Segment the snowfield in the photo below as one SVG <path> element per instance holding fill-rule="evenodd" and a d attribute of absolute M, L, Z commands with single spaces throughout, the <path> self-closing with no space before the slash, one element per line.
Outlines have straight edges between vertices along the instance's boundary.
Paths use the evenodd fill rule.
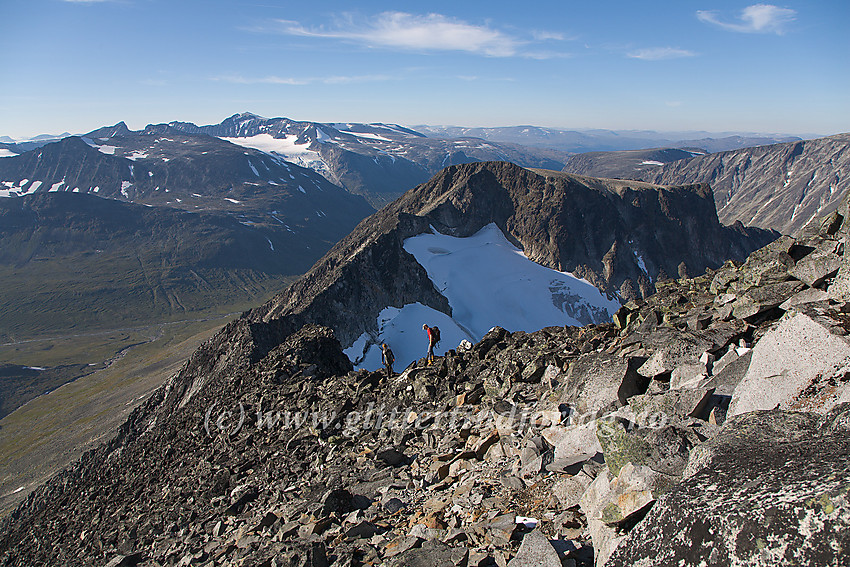
<path fill-rule="evenodd" d="M 265 153 L 283 158 L 302 167 L 309 168 L 323 175 L 330 170 L 317 152 L 309 149 L 310 143 L 297 144 L 297 135 L 287 135 L 283 138 L 276 138 L 268 134 L 259 134 L 251 137 L 221 137 L 222 140 L 244 147 L 258 150 Z"/>
<path fill-rule="evenodd" d="M 427 338 L 421 324 L 438 325 L 443 339 L 437 350 L 439 354 L 456 347 L 462 339 L 478 342 L 493 326 L 500 326 L 510 331 L 535 331 L 547 326 L 582 325 L 607 321 L 621 305 L 615 300 L 609 299 L 587 281 L 536 264 L 509 242 L 498 227 L 491 223 L 469 238 L 459 238 L 441 234 L 435 231 L 406 239 L 403 246 L 425 269 L 436 288 L 447 298 L 452 311 L 452 317 L 417 303 L 406 305 L 401 308 L 387 307 L 380 314 L 377 321 L 379 331 L 376 337 L 364 332 L 345 352 L 358 368 L 373 370 L 381 366 L 380 342 L 386 342 L 392 349 L 396 358 L 395 370 L 400 370 L 427 353 Z"/>

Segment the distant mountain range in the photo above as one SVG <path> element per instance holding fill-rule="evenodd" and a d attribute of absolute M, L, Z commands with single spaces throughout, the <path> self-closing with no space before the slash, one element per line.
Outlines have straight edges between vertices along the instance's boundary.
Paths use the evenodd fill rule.
<path fill-rule="evenodd" d="M 727 132 L 717 133 L 697 131 L 674 132 L 638 131 L 621 131 L 597 129 L 587 130 L 569 130 L 527 126 L 480 128 L 471 128 L 452 126 L 435 126 L 419 125 L 412 128 L 429 136 L 447 138 L 472 137 L 500 143 L 510 143 L 533 147 L 547 148 L 572 153 L 632 150 L 664 147 L 683 148 L 701 148 L 709 153 L 752 146 L 801 140 L 798 136 Z"/>
<path fill-rule="evenodd" d="M 658 167 L 666 163 L 689 158 L 707 153 L 701 149 L 655 148 L 649 149 L 618 151 L 592 152 L 577 154 L 568 158 L 562 171 L 575 174 L 596 177 L 620 179 L 640 179 L 645 172 L 655 173 Z"/>
<path fill-rule="evenodd" d="M 146 131 L 172 129 L 191 134 L 205 134 L 219 137 L 245 147 L 259 149 L 319 172 L 332 182 L 355 194 L 362 195 L 377 208 L 393 200 L 415 185 L 425 181 L 446 166 L 482 161 L 509 161 L 529 167 L 561 168 L 567 156 L 562 152 L 507 143 L 494 143 L 470 137 L 455 137 L 451 139 L 437 139 L 395 124 L 323 123 L 296 121 L 285 118 L 265 118 L 249 113 L 233 115 L 217 125 L 197 126 L 190 123 L 172 122 L 167 125 L 149 126 Z"/>
<path fill-rule="evenodd" d="M 234 114 L 218 124 L 201 126 L 177 121 L 166 124 L 150 125 L 140 132 L 131 132 L 124 123 L 99 129 L 84 136 L 98 143 L 101 138 L 164 134 L 170 131 L 219 137 L 245 147 L 262 151 L 316 171 L 333 183 L 353 193 L 364 196 L 374 207 L 380 208 L 417 184 L 425 181 L 446 166 L 481 161 L 510 161 L 524 167 L 535 167 L 558 170 L 565 167 L 569 154 L 596 151 L 612 151 L 670 147 L 715 152 L 751 146 L 801 140 L 796 136 L 734 133 L 585 130 L 580 131 L 526 126 L 487 128 L 470 128 L 450 126 L 415 126 L 411 128 L 394 124 L 324 123 L 277 118 L 265 118 L 249 113 Z M 56 140 L 58 136 L 44 135 L 29 141 L 16 143 L 9 137 L 0 137 L 0 157 L 27 151 Z"/>
<path fill-rule="evenodd" d="M 20 199 L 0 199 L 0 298 L 8 307 L 0 324 L 0 337 L 13 338 L 73 327 L 94 328 L 152 319 L 159 320 L 202 310 L 246 307 L 246 302 L 261 300 L 310 267 L 328 248 L 374 210 L 360 197 L 346 192 L 312 170 L 271 155 L 205 135 L 189 135 L 170 129 L 158 132 L 131 132 L 122 124 L 78 137 L 68 137 L 16 156 L 0 158 L 0 196 Z"/>

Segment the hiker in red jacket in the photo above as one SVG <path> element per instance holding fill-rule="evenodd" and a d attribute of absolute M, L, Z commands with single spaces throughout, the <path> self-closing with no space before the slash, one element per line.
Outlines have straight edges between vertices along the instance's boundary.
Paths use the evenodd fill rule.
<path fill-rule="evenodd" d="M 440 340 L 440 332 L 438 326 L 430 327 L 426 324 L 423 324 L 423 329 L 427 332 L 429 344 L 428 345 L 427 360 L 427 364 L 430 365 L 433 363 L 434 355 L 434 349 L 437 344 Z"/>

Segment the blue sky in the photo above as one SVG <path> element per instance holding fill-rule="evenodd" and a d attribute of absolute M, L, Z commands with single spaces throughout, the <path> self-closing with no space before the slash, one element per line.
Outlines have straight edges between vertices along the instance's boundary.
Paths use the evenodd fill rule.
<path fill-rule="evenodd" d="M 568 128 L 739 131 L 829 134 L 850 131 L 850 4 L 846 0 L 769 2 L 715 0 L 652 2 L 622 1 L 434 1 L 425 3 L 249 0 L 0 0 L 0 135 L 23 137 L 45 132 L 81 132 L 123 120 L 134 130 L 149 124 L 177 120 L 208 124 L 242 111 L 305 120 L 447 124 L 471 126 L 533 125 Z"/>

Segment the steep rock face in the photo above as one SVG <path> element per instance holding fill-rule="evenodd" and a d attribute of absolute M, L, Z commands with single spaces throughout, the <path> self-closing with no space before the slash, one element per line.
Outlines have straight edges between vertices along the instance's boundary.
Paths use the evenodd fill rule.
<path fill-rule="evenodd" d="M 850 133 L 825 138 L 748 148 L 705 155 L 667 164 L 640 176 L 645 181 L 662 184 L 707 183 L 713 187 L 719 220 L 727 225 L 739 220 L 747 225 L 776 230 L 785 234 L 795 234 L 814 218 L 835 211 L 850 186 Z"/>
<path fill-rule="evenodd" d="M 379 310 L 388 306 L 400 307 L 416 301 L 450 315 L 445 299 L 434 288 L 423 269 L 403 248 L 403 240 L 434 228 L 441 233 L 459 237 L 470 236 L 489 223 L 495 223 L 530 259 L 556 270 L 573 273 L 609 293 L 619 292 L 623 299 L 651 293 L 658 278 L 679 273 L 681 264 L 690 273 L 700 273 L 709 267 L 718 267 L 726 258 L 743 258 L 751 250 L 775 238 L 767 231 L 722 227 L 715 219 L 711 191 L 707 186 L 661 187 L 641 183 L 591 179 L 543 170 L 528 170 L 512 164 L 495 162 L 450 167 L 366 220 L 338 244 L 299 281 L 250 316 L 255 320 L 270 320 L 280 317 L 292 317 L 332 327 L 345 345 L 372 327 Z"/>

